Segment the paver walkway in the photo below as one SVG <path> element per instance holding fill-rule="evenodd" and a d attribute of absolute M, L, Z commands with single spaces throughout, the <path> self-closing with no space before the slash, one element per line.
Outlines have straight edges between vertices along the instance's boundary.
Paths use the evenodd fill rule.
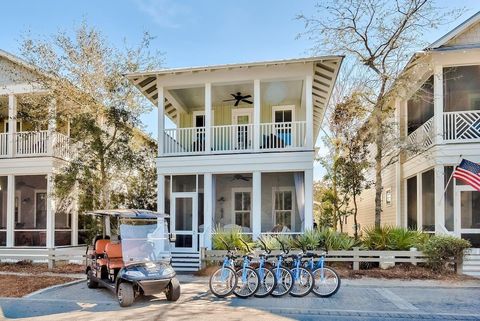
<path fill-rule="evenodd" d="M 105 289 L 92 290 L 87 288 L 85 282 L 36 294 L 28 298 L 16 299 L 0 299 L 0 305 L 7 318 L 37 320 L 196 320 L 326 320 L 480 320 L 480 280 L 460 284 L 417 281 L 412 282 L 384 280 L 345 280 L 339 292 L 331 298 L 318 298 L 312 295 L 302 298 L 295 298 L 288 296 L 281 298 L 252 298 L 244 300 L 232 297 L 225 299 L 217 299 L 208 292 L 208 279 L 188 276 L 180 276 L 182 287 L 182 297 L 177 303 L 166 302 L 164 296 L 143 298 L 129 308 L 120 308 L 112 295 Z"/>

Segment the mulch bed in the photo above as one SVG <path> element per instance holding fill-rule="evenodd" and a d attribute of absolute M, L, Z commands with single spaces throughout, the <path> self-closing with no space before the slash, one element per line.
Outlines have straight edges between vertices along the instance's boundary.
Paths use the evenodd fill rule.
<path fill-rule="evenodd" d="M 77 264 L 66 264 L 58 265 L 53 269 L 48 269 L 47 264 L 39 263 L 32 263 L 28 261 L 20 261 L 16 263 L 0 263 L 0 272 L 13 272 L 33 274 L 38 274 L 47 272 L 67 274 L 85 273 L 85 266 Z"/>
<path fill-rule="evenodd" d="M 0 275 L 0 284 L 3 284 L 0 288 L 0 297 L 22 297 L 28 294 L 41 289 L 54 285 L 66 283 L 75 280 L 70 278 L 64 277 L 36 276 L 26 276 L 4 275 Z"/>
<path fill-rule="evenodd" d="M 392 268 L 384 270 L 376 267 L 374 268 L 365 269 L 354 271 L 349 265 L 339 263 L 332 266 L 342 279 L 360 279 L 364 277 L 375 278 L 413 280 L 446 280 L 455 281 L 472 280 L 472 277 L 464 275 L 459 275 L 453 272 L 435 272 L 428 268 L 420 266 L 416 266 L 409 264 L 398 264 Z M 218 267 L 218 265 L 211 265 L 195 273 L 196 276 L 210 276 Z"/>

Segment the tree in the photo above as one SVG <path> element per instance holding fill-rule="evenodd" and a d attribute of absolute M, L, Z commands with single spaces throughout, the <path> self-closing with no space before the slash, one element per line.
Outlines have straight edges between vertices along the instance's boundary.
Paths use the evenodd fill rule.
<path fill-rule="evenodd" d="M 362 74 L 366 88 L 364 99 L 368 102 L 371 114 L 369 118 L 375 149 L 375 226 L 380 226 L 381 220 L 382 171 L 385 166 L 384 149 L 392 149 L 385 138 L 389 131 L 388 119 L 391 115 L 394 99 L 412 80 L 407 72 L 402 73 L 406 77 L 400 77 L 402 70 L 414 50 L 424 45 L 421 40 L 424 33 L 459 15 L 463 10 L 442 11 L 435 6 L 435 1 L 429 0 L 397 0 L 393 1 L 377 0 L 348 0 L 342 1 L 326 0 L 317 3 L 317 15 L 311 16 L 299 15 L 298 19 L 305 22 L 305 31 L 302 35 L 308 36 L 314 43 L 313 51 L 318 52 L 324 51 L 352 55 L 354 59 L 365 67 Z M 391 153 L 391 157 L 397 157 L 400 153 Z M 408 68 L 413 68 L 416 64 L 410 64 Z"/>
<path fill-rule="evenodd" d="M 363 95 L 360 93 L 354 93 L 349 97 L 345 98 L 343 102 L 337 104 L 334 109 L 333 116 L 333 121 L 338 128 L 337 132 L 339 143 L 340 154 L 337 161 L 338 173 L 338 184 L 340 188 L 340 192 L 349 196 L 349 203 L 348 208 L 353 202 L 353 209 L 350 209 L 354 219 L 354 233 L 355 239 L 358 239 L 358 233 L 359 227 L 357 219 L 358 210 L 357 199 L 360 194 L 368 185 L 365 175 L 366 170 L 371 166 L 368 160 L 368 139 L 364 133 L 365 129 L 366 115 L 361 98 Z"/>
<path fill-rule="evenodd" d="M 126 45 L 121 49 L 117 49 L 108 42 L 99 31 L 84 23 L 71 34 L 62 31 L 51 37 L 35 39 L 27 35 L 21 44 L 21 52 L 26 61 L 36 68 L 36 77 L 30 81 L 43 87 L 50 94 L 42 96 L 43 99 L 56 104 L 56 115 L 49 115 L 50 119 L 55 118 L 59 122 L 69 122 L 71 126 L 71 141 L 77 149 L 68 165 L 55 175 L 55 193 L 59 200 L 68 200 L 74 192 L 79 192 L 79 211 L 110 208 L 113 204 L 115 191 L 128 189 L 128 193 L 150 194 L 154 193 L 156 179 L 152 180 L 151 165 L 154 157 L 152 153 L 135 146 L 135 140 L 142 139 L 151 144 L 152 140 L 143 136 L 136 128 L 140 126 L 139 115 L 148 109 L 146 101 L 124 76 L 126 72 L 159 68 L 161 55 L 149 52 L 152 38 L 146 33 L 138 46 L 132 47 Z M 144 178 L 151 180 L 146 184 L 138 181 Z M 146 167 L 135 170 L 140 164 Z M 134 199 L 135 195 L 130 195 L 129 199 Z M 145 186 L 150 190 L 146 193 Z"/>

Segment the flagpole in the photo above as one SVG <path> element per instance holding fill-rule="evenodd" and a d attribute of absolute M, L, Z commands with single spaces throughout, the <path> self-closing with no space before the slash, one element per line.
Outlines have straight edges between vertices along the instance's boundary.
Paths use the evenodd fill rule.
<path fill-rule="evenodd" d="M 459 163 L 457 161 L 457 165 L 455 166 L 454 167 L 450 176 L 445 187 L 441 197 L 438 203 L 439 206 L 443 200 L 445 194 L 453 177 L 455 170 Z M 463 155 L 460 155 L 460 162 L 461 160 Z"/>

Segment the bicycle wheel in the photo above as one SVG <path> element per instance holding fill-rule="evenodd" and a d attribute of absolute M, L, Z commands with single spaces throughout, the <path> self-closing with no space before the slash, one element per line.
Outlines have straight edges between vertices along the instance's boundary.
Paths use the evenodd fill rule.
<path fill-rule="evenodd" d="M 259 277 L 257 273 L 254 269 L 250 267 L 246 267 L 244 276 L 244 269 L 240 268 L 236 270 L 237 283 L 233 291 L 234 295 L 241 298 L 247 298 L 253 295 L 257 291 L 259 287 L 260 281 Z"/>
<path fill-rule="evenodd" d="M 277 283 L 276 280 L 275 275 L 273 271 L 267 268 L 263 267 L 264 268 L 257 268 L 256 271 L 259 276 L 260 280 L 260 284 L 258 289 L 256 293 L 253 295 L 256 297 L 261 297 L 259 298 L 265 297 L 271 294 L 271 293 L 275 288 Z"/>
<path fill-rule="evenodd" d="M 292 288 L 293 284 L 293 276 L 289 270 L 281 266 L 280 271 L 278 276 L 277 273 L 277 268 L 272 268 L 272 273 L 273 271 L 276 278 L 277 285 L 271 293 L 272 296 L 276 297 L 280 297 L 288 293 L 289 293 Z"/>
<path fill-rule="evenodd" d="M 221 267 L 212 274 L 209 281 L 209 287 L 212 293 L 219 298 L 223 298 L 231 294 L 235 288 L 237 281 L 236 273 L 232 268 L 228 267 Z"/>
<path fill-rule="evenodd" d="M 303 297 L 309 294 L 312 290 L 314 286 L 314 277 L 312 273 L 308 270 L 302 267 L 294 268 L 291 269 L 291 272 L 294 278 L 292 288 L 289 294 L 295 297 Z"/>
<path fill-rule="evenodd" d="M 322 268 L 318 268 L 313 271 L 314 281 L 313 293 L 320 297 L 329 297 L 335 294 L 339 289 L 341 284 L 341 280 L 337 273 L 331 268 L 327 267 L 323 267 L 323 276 L 322 273 Z"/>

